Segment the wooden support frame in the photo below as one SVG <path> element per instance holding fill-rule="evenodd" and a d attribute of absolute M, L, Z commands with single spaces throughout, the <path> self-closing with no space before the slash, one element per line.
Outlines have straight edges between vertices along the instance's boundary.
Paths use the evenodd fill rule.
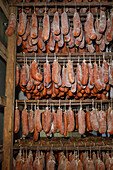
<path fill-rule="evenodd" d="M 16 33 L 14 33 L 14 34 L 8 37 L 8 57 L 7 61 L 6 76 L 6 89 L 5 94 L 7 97 L 6 106 L 4 112 L 4 129 L 3 146 L 4 155 L 3 159 L 2 168 L 4 170 L 10 170 L 12 169 L 12 165 L 13 149 L 12 151 L 13 145 L 13 131 L 14 113 L 14 107 L 15 89 L 15 71 L 16 49 Z M 16 9 L 15 7 L 11 7 L 10 9 L 10 13 L 16 13 Z"/>

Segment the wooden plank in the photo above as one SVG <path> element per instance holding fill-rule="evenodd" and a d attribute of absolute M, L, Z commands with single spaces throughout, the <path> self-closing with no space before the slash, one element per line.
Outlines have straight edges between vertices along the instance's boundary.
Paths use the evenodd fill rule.
<path fill-rule="evenodd" d="M 98 149 L 104 150 L 108 150 L 112 149 L 113 145 L 111 141 L 112 141 L 112 138 L 92 137 L 80 138 L 82 137 L 70 137 L 69 139 L 65 138 L 58 138 L 52 137 L 54 138 L 49 139 L 45 137 L 46 138 L 42 138 L 36 142 L 33 141 L 33 139 L 22 139 L 17 141 L 14 145 L 14 150 L 19 149 L 26 149 L 37 150 L 67 150 L 78 150 L 79 147 L 79 150 L 90 150 L 90 147 L 93 150 L 100 150 Z"/>
<path fill-rule="evenodd" d="M 9 18 L 9 6 L 7 2 L 8 1 L 0 0 L 0 6 L 2 9 L 7 18 L 8 20 Z"/>
<path fill-rule="evenodd" d="M 80 103 L 81 100 L 82 103 L 82 105 L 92 105 L 92 99 L 80 100 L 53 100 L 49 99 L 50 100 L 42 99 L 44 100 L 39 100 L 39 105 L 43 105 L 41 106 L 46 105 L 47 105 L 47 101 L 48 101 L 48 105 L 50 105 L 52 102 L 54 106 L 59 106 L 59 101 L 60 101 L 60 105 L 64 105 L 62 106 L 66 105 L 64 104 L 69 105 L 70 103 L 70 101 L 72 106 L 75 105 L 73 106 L 78 105 L 79 107 Z M 37 104 L 37 100 L 17 100 L 18 105 L 24 105 L 24 103 L 25 101 L 27 105 L 31 105 L 31 103 L 36 104 Z M 108 104 L 112 101 L 108 99 L 109 100 L 102 100 L 102 104 Z M 99 104 L 100 103 L 101 105 L 101 100 L 94 100 L 94 103 L 98 103 Z"/>
<path fill-rule="evenodd" d="M 57 53 L 56 56 L 58 60 L 59 63 L 64 64 L 64 60 L 66 62 L 70 59 L 74 60 L 73 61 L 73 63 L 75 66 L 78 62 L 78 55 L 79 57 L 79 62 L 82 62 L 83 60 L 83 53 L 78 53 L 79 52 L 75 53 L 71 53 L 71 56 L 68 52 L 67 54 L 65 53 Z M 99 58 L 102 63 L 103 59 L 103 54 L 104 54 L 105 58 L 105 59 L 109 61 L 112 56 L 113 56 L 113 52 L 109 53 L 85 53 L 84 52 L 85 59 L 88 63 L 90 58 L 92 63 L 93 62 L 96 61 L 94 60 L 99 61 Z M 40 65 L 44 65 L 42 64 L 46 62 L 46 59 L 47 53 L 28 53 L 26 54 L 25 55 L 26 59 L 27 58 L 28 63 L 34 60 L 35 58 L 35 54 L 36 54 L 36 58 L 38 62 L 39 60 Z M 17 62 L 20 64 L 22 64 L 24 61 L 24 57 L 22 53 L 17 53 L 16 58 L 17 58 Z M 48 59 L 51 64 L 54 60 L 54 53 L 49 53 L 48 55 Z"/>
<path fill-rule="evenodd" d="M 6 97 L 0 96 L 0 106 L 1 106 L 5 107 L 6 105 Z"/>
<path fill-rule="evenodd" d="M 1 40 L 0 42 L 0 55 L 7 63 L 7 58 L 8 56 L 6 47 L 1 43 Z"/>
<path fill-rule="evenodd" d="M 69 55 L 69 53 L 30 53 L 25 53 L 25 56 L 30 57 L 34 57 L 34 59 L 36 54 L 36 57 L 46 57 L 47 54 L 48 54 L 48 58 L 49 56 L 54 57 L 55 54 L 57 58 L 58 57 L 61 57 L 59 56 L 64 57 L 68 57 Z M 69 57 L 81 56 L 85 55 L 86 56 L 93 56 L 91 57 L 103 56 L 103 54 L 106 56 L 104 57 L 109 56 L 113 56 L 113 52 L 102 52 L 104 53 L 101 52 L 96 52 L 92 53 L 88 52 L 81 53 L 77 52 L 75 53 L 71 53 L 71 56 Z M 15 56 L 19 57 L 23 57 L 24 59 L 23 53 L 17 53 L 17 55 Z"/>
<path fill-rule="evenodd" d="M 71 7 L 75 8 L 75 5 L 81 7 L 89 7 L 90 4 L 90 7 L 100 7 L 101 4 L 101 6 L 112 7 L 113 3 L 113 2 L 100 2 L 102 3 L 98 2 L 89 2 L 91 3 L 87 2 L 75 2 L 77 3 L 73 2 L 64 2 L 66 3 L 62 2 L 45 2 L 47 3 L 43 2 L 38 3 L 40 2 L 35 3 L 37 2 L 23 2 L 25 3 L 21 2 L 23 3 L 10 3 L 9 6 L 15 6 L 17 7 L 24 6 L 22 7 L 26 6 L 30 6 L 31 8 L 31 6 L 35 7 L 33 6 L 38 7 L 46 7 L 44 6 L 53 7 L 57 7 L 55 6 L 61 7 L 65 7 L 63 6 L 67 7 Z"/>
<path fill-rule="evenodd" d="M 8 57 L 7 62 L 6 77 L 6 89 L 5 93 L 7 97 L 6 108 L 5 106 L 4 117 L 4 130 L 3 143 L 4 157 L 2 165 L 3 168 L 1 169 L 6 170 L 11 170 L 12 168 L 12 162 L 13 154 L 12 150 L 13 146 L 13 130 L 14 112 L 14 106 L 15 88 L 15 64 L 16 46 L 16 33 L 14 33 L 14 34 L 8 37 Z M 10 10 L 11 13 L 16 13 L 16 9 L 13 7 L 11 7 Z"/>

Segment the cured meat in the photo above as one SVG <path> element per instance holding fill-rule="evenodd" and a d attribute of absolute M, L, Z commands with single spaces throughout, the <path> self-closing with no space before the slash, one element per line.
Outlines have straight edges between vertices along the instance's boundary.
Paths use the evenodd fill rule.
<path fill-rule="evenodd" d="M 14 13 L 11 13 L 9 19 L 8 27 L 5 33 L 8 37 L 9 36 L 13 34 L 16 26 L 16 17 Z"/>
<path fill-rule="evenodd" d="M 44 129 L 45 133 L 49 132 L 49 131 L 51 127 L 51 113 L 49 109 L 48 111 L 48 107 L 47 107 L 44 113 Z"/>
<path fill-rule="evenodd" d="M 105 50 L 105 38 L 103 34 L 102 39 L 102 41 L 100 45 L 99 46 L 100 50 L 103 51 Z"/>
<path fill-rule="evenodd" d="M 102 34 L 99 33 L 99 19 L 97 17 L 95 23 L 95 28 L 97 37 L 96 40 L 98 41 L 102 38 Z"/>
<path fill-rule="evenodd" d="M 32 38 L 36 38 L 38 35 L 38 25 L 36 13 L 35 12 L 32 14 L 31 23 L 31 36 Z"/>
<path fill-rule="evenodd" d="M 18 65 L 16 65 L 16 76 L 15 81 L 15 85 L 16 87 L 19 83 L 20 74 Z"/>
<path fill-rule="evenodd" d="M 82 85 L 84 86 L 88 83 L 89 73 L 88 68 L 88 64 L 84 61 L 86 60 L 83 60 L 82 67 Z"/>
<path fill-rule="evenodd" d="M 78 41 L 78 38 L 79 37 L 75 38 L 75 44 L 78 48 L 79 47 L 81 43 L 82 42 Z"/>
<path fill-rule="evenodd" d="M 35 45 L 37 49 L 38 36 L 37 38 L 32 39 L 34 38 L 32 38 L 31 43 L 32 41 L 33 48 L 34 50 Z M 34 51 L 36 51 L 35 49 Z"/>
<path fill-rule="evenodd" d="M 81 23 L 80 24 L 80 19 L 79 15 L 77 11 L 75 11 L 73 19 L 73 26 L 74 26 L 73 30 L 73 34 L 76 38 L 77 37 L 79 36 L 81 31 L 80 27 Z"/>
<path fill-rule="evenodd" d="M 96 50 L 95 49 L 93 45 L 94 44 L 87 44 L 88 50 L 91 54 L 92 53 Z"/>
<path fill-rule="evenodd" d="M 28 134 L 28 113 L 26 107 L 26 105 L 24 109 L 22 112 L 22 129 L 23 135 L 27 136 Z"/>
<path fill-rule="evenodd" d="M 50 26 L 49 17 L 47 13 L 44 13 L 43 24 L 42 39 L 43 37 L 44 42 L 48 40 L 49 38 L 50 30 Z"/>
<path fill-rule="evenodd" d="M 105 31 L 106 27 L 106 17 L 105 12 L 101 10 L 100 15 L 99 29 L 99 33 L 101 33 L 101 34 Z"/>
<path fill-rule="evenodd" d="M 83 170 L 83 164 L 80 159 L 79 161 L 78 159 L 78 166 L 77 170 Z"/>
<path fill-rule="evenodd" d="M 81 42 L 79 46 L 79 48 L 83 49 L 85 44 L 85 39 L 84 34 Z"/>
<path fill-rule="evenodd" d="M 26 29 L 24 35 L 23 33 L 22 40 L 25 41 L 26 41 L 28 36 L 29 35 L 31 30 L 30 29 L 30 24 L 28 20 L 27 22 Z"/>
<path fill-rule="evenodd" d="M 35 118 L 36 124 L 36 128 L 38 132 L 41 132 L 42 128 L 41 121 L 41 113 L 38 107 L 35 111 Z"/>
<path fill-rule="evenodd" d="M 31 74 L 30 74 L 28 82 L 26 88 L 27 90 L 31 90 L 33 86 L 33 78 L 31 76 Z"/>
<path fill-rule="evenodd" d="M 83 29 L 81 25 L 81 30 L 80 34 L 77 38 L 77 39 L 80 43 L 83 39 Z"/>
<path fill-rule="evenodd" d="M 99 131 L 102 135 L 103 134 L 106 132 L 106 112 L 105 112 L 101 110 L 99 113 L 99 119 L 100 117 L 99 126 Z"/>
<path fill-rule="evenodd" d="M 75 40 L 72 32 L 72 27 L 70 27 L 70 41 L 68 42 L 68 46 L 71 48 L 73 48 L 75 44 Z"/>
<path fill-rule="evenodd" d="M 28 161 L 26 160 L 24 160 L 22 168 L 22 170 L 28 170 L 29 166 Z"/>
<path fill-rule="evenodd" d="M 76 77 L 75 75 L 75 80 L 74 84 L 72 84 L 71 88 L 71 92 L 74 93 L 76 92 L 77 88 L 77 82 Z"/>
<path fill-rule="evenodd" d="M 107 20 L 107 23 L 106 32 L 107 30 L 106 35 L 107 33 L 106 37 L 108 42 L 112 41 L 112 27 L 110 19 Z"/>
<path fill-rule="evenodd" d="M 108 128 L 107 132 L 112 135 L 113 133 L 113 125 L 112 127 L 113 119 L 113 109 L 112 111 L 110 107 L 108 110 Z"/>
<path fill-rule="evenodd" d="M 22 37 L 17 35 L 17 46 L 20 46 L 22 43 Z"/>
<path fill-rule="evenodd" d="M 34 79 L 40 81 L 42 81 L 42 75 L 38 72 L 37 71 L 38 63 L 34 60 L 31 65 L 31 75 L 33 78 Z"/>
<path fill-rule="evenodd" d="M 98 69 L 97 63 L 94 63 L 94 83 L 96 88 L 100 91 L 102 90 L 102 85 L 99 78 Z"/>
<path fill-rule="evenodd" d="M 68 129 L 67 131 L 68 126 L 67 113 L 65 109 L 64 116 L 64 137 L 68 136 L 67 135 Z"/>
<path fill-rule="evenodd" d="M 48 43 L 48 47 L 50 51 L 54 51 L 55 49 L 55 42 L 53 33 L 51 31 L 50 36 Z"/>
<path fill-rule="evenodd" d="M 98 123 L 96 110 L 93 108 L 94 109 L 90 112 L 91 114 L 91 122 L 93 130 L 98 131 L 99 129 L 99 124 Z"/>
<path fill-rule="evenodd" d="M 85 133 L 85 113 L 82 109 L 81 107 L 80 110 L 78 112 L 78 120 L 79 128 L 79 132 L 81 135 Z"/>
<path fill-rule="evenodd" d="M 62 74 L 62 87 L 65 87 L 66 85 L 66 69 L 63 65 Z"/>
<path fill-rule="evenodd" d="M 100 65 L 98 70 L 99 76 L 99 78 L 102 85 L 102 89 L 104 90 L 106 86 L 106 85 L 103 80 L 102 69 L 102 67 Z"/>
<path fill-rule="evenodd" d="M 69 76 L 67 75 L 69 75 L 68 72 L 68 68 L 66 68 L 66 87 L 71 87 L 71 84 L 69 80 Z"/>
<path fill-rule="evenodd" d="M 63 135 L 64 131 L 63 120 L 63 116 L 62 109 L 60 108 L 58 108 L 57 113 L 57 126 L 58 124 L 59 133 Z"/>
<path fill-rule="evenodd" d="M 21 170 L 23 165 L 23 161 L 21 157 L 21 151 L 20 151 L 17 156 L 16 159 L 16 168 L 17 170 Z"/>
<path fill-rule="evenodd" d="M 88 35 L 87 24 L 87 20 L 84 25 L 85 35 L 85 40 L 87 44 L 92 44 L 92 40 L 91 40 Z"/>
<path fill-rule="evenodd" d="M 33 110 L 31 108 L 29 115 L 29 131 L 31 134 L 34 130 L 34 121 L 33 114 Z"/>
<path fill-rule="evenodd" d="M 45 64 L 44 62 L 44 86 L 48 86 L 51 82 L 51 73 L 49 61 L 47 60 Z"/>
<path fill-rule="evenodd" d="M 92 129 L 91 121 L 90 116 L 90 114 L 89 109 L 86 113 L 86 121 L 87 127 L 87 131 L 91 131 Z"/>
<path fill-rule="evenodd" d="M 73 64 L 71 60 L 68 60 L 67 66 L 68 72 L 68 76 L 70 83 L 74 83 L 74 77 Z"/>
<path fill-rule="evenodd" d="M 20 77 L 20 81 L 22 85 L 22 86 L 26 86 L 27 82 L 27 72 L 26 65 L 23 65 L 21 71 Z"/>
<path fill-rule="evenodd" d="M 47 161 L 47 170 L 54 170 L 55 168 L 55 162 L 56 164 L 55 159 L 53 155 L 52 156 L 51 155 Z"/>
<path fill-rule="evenodd" d="M 59 15 L 57 11 L 56 11 L 54 15 L 53 22 L 53 31 L 55 35 L 59 35 L 60 34 L 60 30 L 59 19 Z"/>
<path fill-rule="evenodd" d="M 60 40 L 58 42 L 58 47 L 61 47 L 62 48 L 64 44 L 64 40 L 62 32 L 60 35 Z"/>
<path fill-rule="evenodd" d="M 67 35 L 64 35 L 64 40 L 65 42 L 69 42 L 71 38 L 70 37 L 70 33 L 69 31 Z"/>
<path fill-rule="evenodd" d="M 92 63 L 90 63 L 92 62 L 88 63 L 89 77 L 89 81 L 88 86 L 89 88 L 93 88 L 94 84 L 94 80 L 93 67 Z"/>
<path fill-rule="evenodd" d="M 19 111 L 17 105 L 17 100 L 16 102 L 15 115 L 14 129 L 14 133 L 18 133 L 19 129 L 20 120 L 20 116 Z"/>
<path fill-rule="evenodd" d="M 77 66 L 76 73 L 78 85 L 79 83 L 81 86 L 82 82 L 82 69 L 80 64 L 78 63 L 77 62 Z"/>
<path fill-rule="evenodd" d="M 106 60 L 104 60 L 102 65 L 102 69 L 103 79 L 104 83 L 108 83 L 109 78 L 109 74 L 108 70 L 109 68 L 108 64 Z"/>
<path fill-rule="evenodd" d="M 62 34 L 67 35 L 69 31 L 68 17 L 67 16 L 66 12 L 64 11 L 61 15 L 61 30 Z"/>
<path fill-rule="evenodd" d="M 54 83 L 58 84 L 59 82 L 59 64 L 57 60 L 54 60 L 53 64 L 52 65 L 52 79 L 54 82 Z"/>
<path fill-rule="evenodd" d="M 90 39 L 96 39 L 96 33 L 94 29 L 93 23 L 94 21 L 93 15 L 90 11 L 87 15 L 87 22 L 86 20 L 87 24 L 87 32 Z"/>
<path fill-rule="evenodd" d="M 113 60 L 109 65 L 109 84 L 113 86 Z"/>
<path fill-rule="evenodd" d="M 42 27 L 39 27 L 39 32 L 38 41 L 37 46 L 38 44 L 39 49 L 44 50 L 45 49 L 45 45 L 42 39 Z"/>
<path fill-rule="evenodd" d="M 18 30 L 17 29 L 18 35 L 22 36 L 25 32 L 26 28 L 27 20 L 26 14 L 22 11 L 19 15 L 19 19 Z"/>
<path fill-rule="evenodd" d="M 56 133 L 57 129 L 57 115 L 53 109 L 52 114 L 53 119 L 52 126 L 52 132 L 55 133 Z"/>
<path fill-rule="evenodd" d="M 67 116 L 68 126 L 67 128 L 68 132 L 72 132 L 73 131 L 75 126 L 74 119 L 74 114 L 71 108 L 71 106 L 67 112 Z"/>

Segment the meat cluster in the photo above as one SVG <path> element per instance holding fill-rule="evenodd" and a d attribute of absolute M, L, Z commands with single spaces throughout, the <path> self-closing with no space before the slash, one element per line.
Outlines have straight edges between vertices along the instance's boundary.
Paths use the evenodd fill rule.
<path fill-rule="evenodd" d="M 13 169 L 17 170 L 18 169 L 22 170 L 33 169 L 41 170 L 45 169 L 48 170 L 52 170 L 56 169 L 61 170 L 65 169 L 66 170 L 76 170 L 74 169 L 81 170 L 99 170 L 112 169 L 113 165 L 113 156 L 107 152 L 106 153 L 104 152 L 101 153 L 97 152 L 93 152 L 89 154 L 88 151 L 79 153 L 75 152 L 74 154 L 71 152 L 64 154 L 64 152 L 59 152 L 56 154 L 55 155 L 52 151 L 50 152 L 45 153 L 43 152 L 37 151 L 36 154 L 35 154 L 30 151 L 29 152 L 27 155 L 26 152 L 23 152 L 23 156 L 20 150 L 18 154 L 16 157 L 16 159 L 13 158 Z"/>
<path fill-rule="evenodd" d="M 72 24 L 69 24 L 68 17 L 68 16 L 65 10 L 61 13 L 61 17 L 59 17 L 59 14 L 57 10 L 54 14 L 53 20 L 54 21 L 50 22 L 49 13 L 48 15 L 46 11 L 44 14 L 42 26 L 38 23 L 38 19 L 35 11 L 34 14 L 33 12 L 31 19 L 27 21 L 27 16 L 25 12 L 23 10 L 19 15 L 19 21 L 17 24 L 17 46 L 23 45 L 22 46 L 23 52 L 28 53 L 28 52 L 49 53 L 70 53 L 68 52 L 74 53 L 78 50 L 79 52 L 83 52 L 87 51 L 91 53 L 95 51 L 97 52 L 101 52 L 105 51 L 105 47 L 109 45 L 113 38 L 113 12 L 111 11 L 110 15 L 107 20 L 106 18 L 106 14 L 102 9 L 100 12 L 100 18 L 96 18 L 96 20 L 94 20 L 93 14 L 90 10 L 87 14 L 86 22 L 82 25 L 79 14 L 76 9 L 73 16 L 73 20 Z M 6 31 L 6 35 L 11 35 L 14 31 L 16 24 L 16 19 L 14 14 L 12 13 L 10 16 L 9 24 L 7 29 Z"/>
<path fill-rule="evenodd" d="M 68 63 L 61 68 L 60 63 L 59 65 L 58 60 L 54 60 L 51 67 L 48 60 L 47 59 L 45 64 L 44 62 L 43 71 L 43 75 L 35 59 L 30 66 L 28 64 L 24 64 L 21 69 L 21 72 L 19 72 L 19 67 L 17 64 L 16 69 L 16 87 L 19 83 L 21 89 L 26 95 L 28 99 L 42 99 L 46 98 L 46 99 L 51 97 L 53 99 L 63 99 L 68 98 L 66 99 L 73 98 L 78 99 L 93 98 L 100 99 L 104 100 L 108 98 L 108 93 L 110 89 L 113 85 L 113 64 L 112 60 L 109 64 L 104 58 L 103 61 L 102 66 L 97 64 L 96 62 L 92 63 L 91 62 L 87 63 L 84 59 L 81 65 L 78 61 L 77 66 L 75 71 L 73 67 L 73 62 L 70 60 L 68 60 Z"/>
<path fill-rule="evenodd" d="M 78 130 L 79 134 L 83 135 L 86 131 L 90 131 L 94 130 L 95 131 L 99 131 L 100 134 L 104 134 L 106 132 L 110 134 L 111 136 L 113 133 L 113 119 L 112 121 L 113 115 L 113 111 L 110 106 L 106 111 L 101 110 L 103 109 L 101 108 L 100 112 L 97 108 L 92 107 L 92 110 L 88 110 L 85 112 L 81 106 L 79 110 L 78 109 L 78 113 L 74 113 L 74 112 L 70 106 L 68 110 L 62 110 L 59 106 L 56 112 L 53 108 L 52 111 L 50 108 L 46 107 L 45 111 L 42 112 L 38 107 L 33 111 L 32 109 L 28 112 L 25 104 L 25 107 L 23 111 L 22 112 L 22 131 L 25 136 L 29 135 L 27 134 L 30 133 L 34 133 L 33 139 L 36 141 L 38 140 L 39 134 L 42 130 L 45 132 L 46 136 L 51 136 L 57 132 L 57 128 L 59 132 L 59 133 L 65 137 L 68 135 L 68 132 L 73 132 L 75 129 Z M 19 128 L 20 116 L 18 108 L 16 106 L 15 113 L 15 123 L 14 132 L 18 134 Z"/>

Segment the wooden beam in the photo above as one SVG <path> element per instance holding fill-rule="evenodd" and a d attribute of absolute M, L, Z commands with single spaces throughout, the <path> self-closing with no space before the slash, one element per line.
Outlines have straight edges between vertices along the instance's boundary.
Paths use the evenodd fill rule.
<path fill-rule="evenodd" d="M 9 6 L 7 2 L 3 0 L 0 0 L 0 6 L 2 9 L 4 13 L 7 18 L 8 20 L 9 18 Z"/>
<path fill-rule="evenodd" d="M 112 138 L 110 137 L 111 138 L 105 137 L 107 138 L 100 137 L 96 137 L 96 136 L 94 137 L 88 137 L 84 138 L 78 137 L 70 137 L 69 139 L 65 138 L 56 137 L 56 138 L 54 137 L 50 139 L 46 138 L 41 138 L 36 142 L 33 141 L 33 139 L 20 139 L 14 144 L 14 148 L 12 149 L 27 149 L 25 148 L 32 150 L 49 150 L 50 152 L 51 148 L 53 150 L 78 150 L 79 147 L 79 150 L 101 150 L 108 150 L 112 149 L 113 145 L 112 142 Z"/>
<path fill-rule="evenodd" d="M 24 6 L 22 7 L 26 6 L 24 7 L 28 6 L 32 7 L 31 6 L 35 7 L 33 6 L 40 7 L 46 7 L 44 6 L 53 7 L 57 6 L 60 7 L 65 7 L 63 6 L 67 7 L 71 7 L 75 8 L 75 5 L 81 7 L 89 7 L 89 5 L 92 7 L 100 7 L 100 5 L 103 6 L 107 6 L 112 8 L 113 2 L 100 2 L 102 3 L 98 2 L 89 2 L 91 3 L 87 2 L 75 2 L 77 3 L 73 2 L 64 2 L 66 3 L 62 2 L 45 2 L 47 3 L 43 2 L 38 3 L 40 2 L 35 3 L 37 2 L 26 2 L 24 3 L 10 3 L 9 6 L 15 6 L 17 7 Z"/>
<path fill-rule="evenodd" d="M 0 96 L 0 106 L 1 106 L 5 107 L 6 105 L 6 98 L 2 96 Z"/>
<path fill-rule="evenodd" d="M 1 41 L 0 42 L 0 55 L 7 63 L 7 60 L 8 56 L 6 47 L 3 45 Z"/>
<path fill-rule="evenodd" d="M 15 88 L 15 71 L 16 47 L 16 33 L 14 33 L 14 34 L 8 37 L 8 55 L 6 73 L 6 89 L 5 94 L 7 97 L 6 105 L 4 113 L 4 128 L 3 145 L 4 157 L 2 167 L 3 170 L 10 170 L 14 168 L 12 168 L 13 148 L 13 130 L 14 112 L 14 106 Z M 11 7 L 10 9 L 10 13 L 16 13 L 16 9 L 15 7 Z"/>
<path fill-rule="evenodd" d="M 71 105 L 74 106 L 72 105 L 76 106 L 74 105 L 78 106 L 77 105 L 79 106 L 80 105 L 80 101 L 81 101 L 82 105 L 92 105 L 92 99 L 80 100 L 67 100 L 68 99 L 64 100 L 60 100 L 60 105 L 64 106 L 66 103 L 67 107 L 70 103 L 70 101 L 71 101 Z M 36 104 L 37 104 L 37 100 L 17 100 L 18 105 L 24 105 L 24 103 L 25 101 L 27 105 L 31 105 L 31 103 Z M 54 106 L 59 106 L 59 100 L 53 100 L 49 99 L 48 102 L 49 106 L 52 102 Z M 47 104 L 47 100 L 45 99 L 41 100 L 39 100 L 39 105 L 44 106 L 48 105 Z M 111 103 L 111 100 L 107 99 L 109 100 L 102 100 L 102 104 L 107 104 Z M 101 100 L 94 100 L 94 104 L 95 103 L 101 104 Z"/>

